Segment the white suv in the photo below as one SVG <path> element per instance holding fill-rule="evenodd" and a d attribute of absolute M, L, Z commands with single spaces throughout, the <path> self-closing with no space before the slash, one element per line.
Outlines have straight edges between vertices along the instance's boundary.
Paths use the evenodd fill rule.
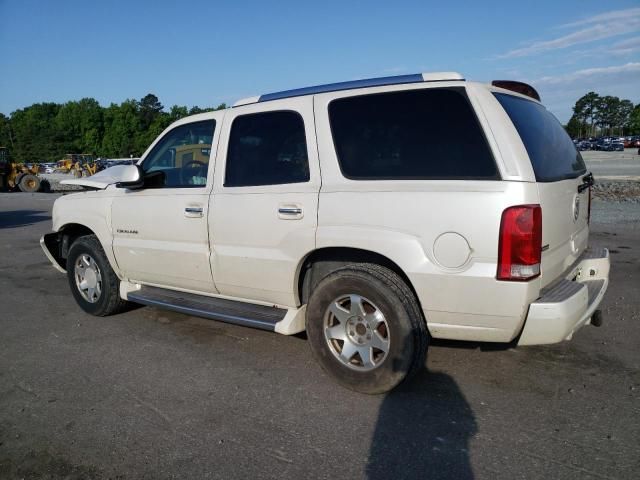
<path fill-rule="evenodd" d="M 324 368 L 345 386 L 366 393 L 386 392 L 424 364 L 429 338 L 516 343 L 520 345 L 547 344 L 569 339 L 582 325 L 601 323 L 598 307 L 608 286 L 609 258 L 607 250 L 587 250 L 591 178 L 576 147 L 555 118 L 542 106 L 533 87 L 517 82 L 472 83 L 455 73 L 430 73 L 340 83 L 269 94 L 240 101 L 230 109 L 191 116 L 172 124 L 148 149 L 137 165 L 114 167 L 89 177 L 66 182 L 84 185 L 88 191 L 58 198 L 53 208 L 53 231 L 40 241 L 54 266 L 67 274 L 72 293 L 82 309 L 94 315 L 108 315 L 121 310 L 128 301 L 287 334 L 307 332 L 312 351 Z"/>

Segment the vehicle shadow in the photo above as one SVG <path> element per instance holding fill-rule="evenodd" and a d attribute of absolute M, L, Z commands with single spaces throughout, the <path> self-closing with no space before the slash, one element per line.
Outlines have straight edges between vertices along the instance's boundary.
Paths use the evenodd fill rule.
<path fill-rule="evenodd" d="M 370 448 L 366 472 L 367 479 L 470 479 L 474 478 L 469 457 L 469 441 L 477 432 L 477 426 L 473 412 L 454 380 L 449 375 L 439 372 L 429 372 L 424 368 L 410 380 L 387 394 L 380 409 Z"/>
<path fill-rule="evenodd" d="M 30 210 L 16 210 L 12 211 L 8 211 L 0 212 L 0 229 L 9 228 L 13 228 L 31 225 L 43 221 L 51 220 L 51 216 L 46 211 Z"/>

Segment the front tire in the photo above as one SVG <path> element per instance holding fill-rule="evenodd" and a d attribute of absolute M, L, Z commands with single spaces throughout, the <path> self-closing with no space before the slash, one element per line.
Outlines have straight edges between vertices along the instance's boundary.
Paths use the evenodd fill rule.
<path fill-rule="evenodd" d="M 93 235 L 81 236 L 74 242 L 69 250 L 66 267 L 68 280 L 73 296 L 80 307 L 86 312 L 96 316 L 108 316 L 122 311 L 128 303 L 120 297 L 119 292 L 120 282 L 112 268 L 97 237 Z"/>
<path fill-rule="evenodd" d="M 429 336 L 420 308 L 414 294 L 402 279 L 393 271 L 375 264 L 353 264 L 341 268 L 331 273 L 319 282 L 312 292 L 307 306 L 306 327 L 311 350 L 322 367 L 343 386 L 362 393 L 377 394 L 387 392 L 424 367 Z"/>

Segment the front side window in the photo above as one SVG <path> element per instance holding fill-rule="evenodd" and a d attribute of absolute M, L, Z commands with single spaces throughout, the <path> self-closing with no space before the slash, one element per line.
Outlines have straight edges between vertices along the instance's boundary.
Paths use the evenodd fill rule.
<path fill-rule="evenodd" d="M 291 111 L 274 111 L 239 116 L 233 121 L 229 142 L 224 187 L 273 185 L 305 182 L 310 181 L 306 139 L 303 119 L 298 113 Z"/>
<path fill-rule="evenodd" d="M 329 107 L 330 124 L 340 167 L 345 177 L 356 180 L 397 180 L 478 179 L 492 180 L 499 178 L 497 167 L 482 130 L 463 88 L 431 88 L 342 98 L 332 101 Z"/>
<path fill-rule="evenodd" d="M 143 162 L 142 167 L 145 173 L 145 186 L 152 187 L 178 188 L 185 187 L 201 187 L 206 185 L 209 162 L 215 125 L 215 120 L 208 120 L 181 125 L 168 132 L 156 145 Z"/>

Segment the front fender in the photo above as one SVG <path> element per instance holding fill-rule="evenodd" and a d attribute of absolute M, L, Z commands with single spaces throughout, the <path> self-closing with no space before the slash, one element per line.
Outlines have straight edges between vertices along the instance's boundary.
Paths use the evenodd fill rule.
<path fill-rule="evenodd" d="M 113 250 L 113 236 L 111 226 L 111 212 L 112 196 L 106 196 L 100 192 L 83 192 L 58 198 L 54 204 L 53 211 L 53 232 L 61 232 L 70 227 L 81 226 L 89 230 L 96 235 L 102 246 L 111 266 L 118 277 L 122 278 Z"/>

